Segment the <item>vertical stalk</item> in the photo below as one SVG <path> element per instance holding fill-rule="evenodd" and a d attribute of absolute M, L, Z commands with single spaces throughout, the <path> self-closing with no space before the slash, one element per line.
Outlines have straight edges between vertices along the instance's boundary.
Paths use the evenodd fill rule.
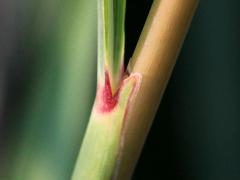
<path fill-rule="evenodd" d="M 115 179 L 120 180 L 128 180 L 131 176 L 147 135 L 167 83 L 175 63 L 188 28 L 198 3 L 198 0 L 155 0 L 153 4 L 139 41 L 132 58 L 128 66 L 129 73 L 138 73 L 142 75 L 142 82 L 134 103 L 128 110 L 128 115 L 124 127 L 123 139 L 124 145 L 121 153 L 121 157 L 119 157 L 120 164 L 115 173 L 117 174 Z"/>
<path fill-rule="evenodd" d="M 195 9 L 197 4 L 197 0 L 155 0 L 132 59 L 129 64 L 128 69 L 130 75 L 124 78 L 122 77 L 124 38 L 124 23 L 125 1 L 117 0 L 99 0 L 99 7 L 100 16 L 99 23 L 99 30 L 98 81 L 97 94 L 89 122 L 72 178 L 72 180 L 108 180 L 112 179 L 119 180 L 126 180 L 130 178 L 146 137 L 166 85 L 172 70 Z M 114 14 L 114 23 L 111 19 L 110 14 Z"/>

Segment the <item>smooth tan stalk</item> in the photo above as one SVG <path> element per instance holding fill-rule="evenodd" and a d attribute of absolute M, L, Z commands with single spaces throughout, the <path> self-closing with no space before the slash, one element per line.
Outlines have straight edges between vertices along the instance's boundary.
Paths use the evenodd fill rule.
<path fill-rule="evenodd" d="M 133 106 L 128 111 L 128 113 L 122 139 L 123 147 L 119 158 L 120 164 L 116 169 L 115 179 L 120 180 L 126 180 L 130 179 L 148 132 L 166 86 L 180 50 L 181 46 L 198 3 L 198 0 L 155 0 L 153 4 L 141 36 L 133 56 L 129 64 L 128 69 L 129 73 L 138 73 L 142 74 L 142 83 Z"/>

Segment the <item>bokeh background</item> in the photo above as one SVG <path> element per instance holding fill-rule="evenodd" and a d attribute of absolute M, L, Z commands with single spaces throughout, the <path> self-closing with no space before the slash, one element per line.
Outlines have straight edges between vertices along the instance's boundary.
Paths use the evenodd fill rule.
<path fill-rule="evenodd" d="M 0 176 L 0 180 L 65 180 L 70 179 L 78 152 L 79 148 L 89 116 L 95 93 L 96 69 L 96 38 L 97 32 L 96 28 L 97 24 L 96 4 L 96 0 L 69 0 L 65 1 L 61 0 L 0 0 L 0 29 L 1 83 L 1 115 Z"/>
<path fill-rule="evenodd" d="M 70 179 L 71 174 L 94 99 L 96 76 L 96 0 L 0 0 L 0 180 L 66 180 Z M 240 2 L 236 0 L 201 0 L 195 16 L 162 101 L 133 177 L 134 180 L 182 179 L 211 180 L 240 180 L 240 99 L 239 95 L 240 85 L 240 15 L 239 10 Z M 131 56 L 140 34 L 150 7 L 153 0 L 127 0 L 126 29 L 126 63 Z"/>

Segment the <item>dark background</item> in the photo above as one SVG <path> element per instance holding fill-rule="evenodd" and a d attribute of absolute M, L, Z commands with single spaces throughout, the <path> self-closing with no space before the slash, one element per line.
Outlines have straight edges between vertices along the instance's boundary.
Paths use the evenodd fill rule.
<path fill-rule="evenodd" d="M 240 179 L 240 111 L 239 107 L 240 100 L 239 96 L 240 84 L 240 33 L 240 14 L 238 10 L 240 2 L 236 0 L 212 0 L 210 1 L 201 1 L 186 39 L 169 83 L 150 132 L 141 157 L 134 173 L 134 180 L 147 180 L 170 179 L 185 180 L 189 179 L 210 180 L 231 180 Z M 148 0 L 127 1 L 126 34 L 126 60 L 131 56 L 140 33 L 152 1 Z"/>

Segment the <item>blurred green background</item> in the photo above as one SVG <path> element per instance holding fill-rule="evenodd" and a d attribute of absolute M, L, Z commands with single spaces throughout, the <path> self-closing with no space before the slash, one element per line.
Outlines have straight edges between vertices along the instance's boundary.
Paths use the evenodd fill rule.
<path fill-rule="evenodd" d="M 97 13 L 96 0 L 4 0 L 0 0 L 0 180 L 66 180 L 70 178 L 71 174 L 94 99 L 96 75 L 96 21 Z M 184 44 L 147 141 L 133 177 L 134 180 L 158 179 L 235 180 L 240 179 L 240 99 L 239 95 L 240 83 L 240 15 L 239 10 L 240 2 L 236 0 L 214 0 L 208 1 L 202 0 Z M 151 4 L 153 0 L 127 0 L 126 31 L 126 62 L 130 58 L 135 46 Z"/>
<path fill-rule="evenodd" d="M 96 27 L 97 23 L 96 4 L 96 0 L 70 0 L 66 1 L 58 0 L 10 0 L 4 0 L 0 2 L 1 22 L 1 38 L 0 42 L 1 46 L 0 52 L 1 56 L 1 128 L 0 169 L 0 180 L 63 180 L 70 179 L 84 131 L 88 120 L 95 93 L 96 69 L 96 50 L 97 46 L 96 37 L 97 32 Z"/>

